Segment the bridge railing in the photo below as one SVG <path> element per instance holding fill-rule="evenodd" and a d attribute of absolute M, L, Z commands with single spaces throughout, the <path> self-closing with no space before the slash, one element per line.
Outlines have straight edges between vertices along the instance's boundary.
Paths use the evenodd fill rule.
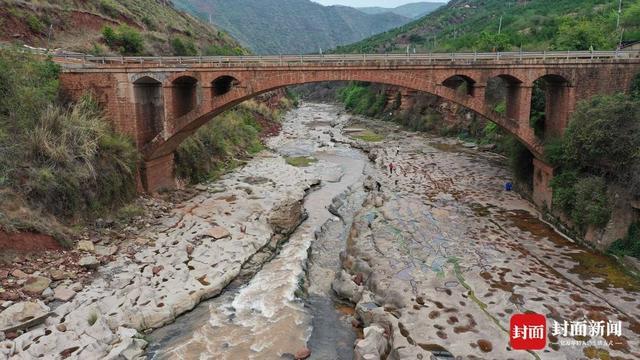
<path fill-rule="evenodd" d="M 629 59 L 640 58 L 640 52 L 636 51 L 552 51 L 550 52 L 502 52 L 480 53 L 439 53 L 395 54 L 338 54 L 316 55 L 284 55 L 252 56 L 230 56 L 152 57 L 140 56 L 118 57 L 109 56 L 103 57 L 79 54 L 72 54 L 54 55 L 55 58 L 68 63 L 79 62 L 85 64 L 125 65 L 132 64 L 159 65 L 184 65 L 207 64 L 215 66 L 272 66 L 296 64 L 329 64 L 333 63 L 343 65 L 373 62 L 400 61 L 422 63 L 432 63 L 455 62 L 540 60 L 544 61 L 573 60 L 587 61 L 592 60 Z"/>

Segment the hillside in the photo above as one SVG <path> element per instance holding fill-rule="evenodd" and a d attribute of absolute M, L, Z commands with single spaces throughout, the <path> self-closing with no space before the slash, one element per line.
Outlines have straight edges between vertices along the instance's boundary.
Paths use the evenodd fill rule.
<path fill-rule="evenodd" d="M 532 0 L 528 1 L 500 0 L 452 0 L 449 4 L 420 19 L 406 25 L 347 46 L 340 47 L 335 51 L 347 53 L 368 52 L 404 52 L 408 45 L 420 52 L 435 51 L 468 51 L 517 50 L 521 46 L 526 50 L 588 50 L 592 45 L 594 49 L 614 49 L 619 41 L 621 32 L 616 29 L 618 2 L 605 0 Z M 621 29 L 624 29 L 623 39 L 640 39 L 640 1 L 625 2 L 621 19 Z M 500 20 L 502 16 L 502 25 L 499 35 Z"/>
<path fill-rule="evenodd" d="M 389 12 L 397 14 L 404 17 L 416 19 L 426 15 L 432 12 L 438 8 L 447 4 L 444 2 L 418 2 L 402 5 L 394 8 L 376 7 L 368 7 L 356 8 L 359 10 L 368 14 L 377 14 Z"/>
<path fill-rule="evenodd" d="M 225 29 L 243 44 L 259 54 L 277 54 L 318 52 L 319 48 L 326 49 L 354 42 L 409 22 L 410 18 L 390 13 L 370 15 L 349 7 L 339 6 L 324 6 L 308 0 L 174 0 L 175 5 L 204 19 L 210 19 L 217 26 Z"/>
<path fill-rule="evenodd" d="M 135 45 L 133 50 L 126 53 L 144 54 L 185 55 L 199 52 L 211 54 L 220 53 L 240 53 L 244 52 L 236 41 L 225 33 L 185 13 L 175 9 L 170 0 L 88 0 L 84 1 L 64 0 L 49 1 L 45 0 L 26 1 L 18 0 L 0 0 L 0 42 L 22 43 L 38 47 L 49 47 L 96 54 L 112 54 L 123 53 L 120 42 Z M 116 40 L 126 40 L 108 42 L 102 34 L 104 27 L 111 27 L 115 32 Z"/>

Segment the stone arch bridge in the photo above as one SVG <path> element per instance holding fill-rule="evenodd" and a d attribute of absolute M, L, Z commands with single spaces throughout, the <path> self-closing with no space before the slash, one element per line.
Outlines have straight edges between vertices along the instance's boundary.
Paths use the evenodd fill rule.
<path fill-rule="evenodd" d="M 329 81 L 360 81 L 393 85 L 430 93 L 465 107 L 494 122 L 519 139 L 534 154 L 534 198 L 538 205 L 551 204 L 551 194 L 548 184 L 554 170 L 543 161 L 543 144 L 529 124 L 533 83 L 541 78 L 546 80 L 546 111 L 545 132 L 555 137 L 562 134 L 578 101 L 595 95 L 629 90 L 632 79 L 640 70 L 639 53 L 623 52 L 546 52 L 540 53 L 430 54 L 393 55 L 338 55 L 160 58 L 131 57 L 127 58 L 57 57 L 56 61 L 62 63 L 61 88 L 72 100 L 90 92 L 105 107 L 108 117 L 116 130 L 133 138 L 145 161 L 140 171 L 140 188 L 150 192 L 174 186 L 174 152 L 180 143 L 217 115 L 246 100 L 268 91 L 292 85 Z M 502 79 L 507 86 L 506 113 L 496 113 L 484 98 L 487 85 L 494 78 Z"/>

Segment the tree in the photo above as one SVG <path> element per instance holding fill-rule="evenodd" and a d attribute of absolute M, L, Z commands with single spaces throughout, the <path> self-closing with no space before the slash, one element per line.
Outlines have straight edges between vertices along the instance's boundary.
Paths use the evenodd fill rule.
<path fill-rule="evenodd" d="M 479 51 L 502 51 L 507 50 L 512 47 L 508 36 L 505 34 L 490 33 L 485 31 L 481 33 L 478 39 L 475 44 L 476 49 Z"/>
<path fill-rule="evenodd" d="M 633 164 L 640 161 L 640 112 L 640 102 L 624 94 L 619 94 L 610 96 L 596 96 L 590 100 L 579 103 L 565 134 L 565 160 L 580 170 L 619 179 L 625 177 Z"/>
<path fill-rule="evenodd" d="M 608 39 L 602 26 L 594 21 L 568 19 L 564 19 L 559 26 L 557 34 L 555 38 L 555 47 L 559 50 L 576 50 L 605 49 L 612 45 Z"/>

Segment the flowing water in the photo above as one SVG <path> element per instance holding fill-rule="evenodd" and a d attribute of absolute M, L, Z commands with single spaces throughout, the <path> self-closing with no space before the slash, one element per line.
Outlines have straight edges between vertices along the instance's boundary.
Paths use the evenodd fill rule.
<path fill-rule="evenodd" d="M 366 159 L 360 152 L 347 146 L 332 145 L 329 134 L 346 121 L 346 117 L 336 117 L 336 108 L 328 105 L 308 104 L 287 114 L 281 136 L 269 140 L 269 146 L 284 157 L 310 156 L 318 161 L 306 170 L 316 174 L 322 184 L 305 197 L 305 207 L 308 217 L 290 237 L 273 260 L 269 262 L 246 284 L 226 291 L 220 296 L 204 303 L 175 323 L 154 333 L 150 356 L 159 359 L 171 358 L 256 359 L 278 358 L 310 346 L 314 358 L 350 359 L 355 338 L 348 317 L 337 309 L 331 294 L 331 282 L 338 267 L 339 252 L 344 248 L 344 240 L 350 224 L 347 214 L 354 213 L 362 201 L 361 191 L 350 191 L 349 187 L 360 183 Z M 333 199 L 341 195 L 343 204 L 340 208 L 329 209 Z M 307 302 L 300 301 L 298 295 L 308 291 Z"/>

